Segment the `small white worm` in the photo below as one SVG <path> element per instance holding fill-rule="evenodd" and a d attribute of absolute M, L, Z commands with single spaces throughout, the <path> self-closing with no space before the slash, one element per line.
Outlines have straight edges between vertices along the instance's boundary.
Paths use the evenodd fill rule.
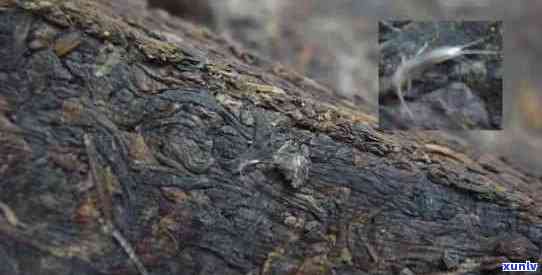
<path fill-rule="evenodd" d="M 407 113 L 412 120 L 414 116 L 406 104 L 403 96 L 402 87 L 408 81 L 410 89 L 410 78 L 416 73 L 423 72 L 426 68 L 463 55 L 472 54 L 498 54 L 498 52 L 492 51 L 470 50 L 463 50 L 466 48 L 482 42 L 485 38 L 482 38 L 475 41 L 459 46 L 445 46 L 434 49 L 426 53 L 423 52 L 427 46 L 427 44 L 412 58 L 408 60 L 405 60 L 404 56 L 401 56 L 402 60 L 392 77 L 392 83 L 400 100 L 401 106 Z"/>
<path fill-rule="evenodd" d="M 26 224 L 25 224 L 18 219 L 14 211 L 6 204 L 0 201 L 0 209 L 3 213 L 7 222 L 11 225 L 14 226 L 20 226 L 24 228 L 27 227 Z"/>

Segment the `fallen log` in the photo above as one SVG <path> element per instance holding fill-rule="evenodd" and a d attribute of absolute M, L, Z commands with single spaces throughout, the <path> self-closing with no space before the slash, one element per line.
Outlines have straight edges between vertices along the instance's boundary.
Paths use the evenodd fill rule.
<path fill-rule="evenodd" d="M 541 262 L 542 232 L 541 179 L 503 159 L 488 154 L 474 155 L 472 148 L 451 143 L 437 134 L 377 130 L 375 118 L 361 112 L 329 90 L 288 69 L 233 46 L 208 30 L 165 15 L 149 14 L 134 7 L 137 1 L 19 1 L 0 1 L 0 203 L 0 274 L 483 274 L 499 272 L 502 262 Z"/>

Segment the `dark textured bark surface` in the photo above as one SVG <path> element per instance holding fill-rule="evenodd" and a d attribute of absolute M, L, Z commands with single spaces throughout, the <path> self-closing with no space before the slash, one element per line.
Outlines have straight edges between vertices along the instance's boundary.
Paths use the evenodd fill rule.
<path fill-rule="evenodd" d="M 0 17 L 0 242 L 0 274 L 154 274 L 499 274 L 499 261 L 541 261 L 542 232 L 540 203 L 541 179 L 490 155 L 475 156 L 462 146 L 450 144 L 434 134 L 376 131 L 374 118 L 364 114 L 311 81 L 280 66 L 244 52 L 202 29 L 175 19 L 123 8 L 126 18 L 116 17 L 118 6 L 88 1 L 4 1 Z"/>

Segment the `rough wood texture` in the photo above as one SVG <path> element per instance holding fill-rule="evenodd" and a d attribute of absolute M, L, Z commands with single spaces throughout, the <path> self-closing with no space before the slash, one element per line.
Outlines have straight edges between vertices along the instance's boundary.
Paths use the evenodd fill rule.
<path fill-rule="evenodd" d="M 176 19 L 122 7 L 125 17 L 117 17 L 122 2 L 58 1 L 2 1 L 0 16 L 0 274 L 401 274 L 498 274 L 499 261 L 541 261 L 542 232 L 541 179 L 512 167 L 510 163 L 489 155 L 474 156 L 469 149 L 446 142 L 438 135 L 375 130 L 375 119 L 362 113 L 317 84 L 278 65 L 251 55 L 204 30 Z"/>

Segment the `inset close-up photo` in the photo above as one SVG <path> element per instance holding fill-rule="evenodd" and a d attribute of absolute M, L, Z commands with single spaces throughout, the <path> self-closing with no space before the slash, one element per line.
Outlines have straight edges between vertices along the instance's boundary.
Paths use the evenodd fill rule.
<path fill-rule="evenodd" d="M 503 52 L 503 42 L 502 21 L 379 21 L 379 47 L 380 51 L 379 70 L 379 117 L 380 129 L 403 129 L 436 130 L 443 129 L 466 130 L 498 130 L 502 128 Z"/>

